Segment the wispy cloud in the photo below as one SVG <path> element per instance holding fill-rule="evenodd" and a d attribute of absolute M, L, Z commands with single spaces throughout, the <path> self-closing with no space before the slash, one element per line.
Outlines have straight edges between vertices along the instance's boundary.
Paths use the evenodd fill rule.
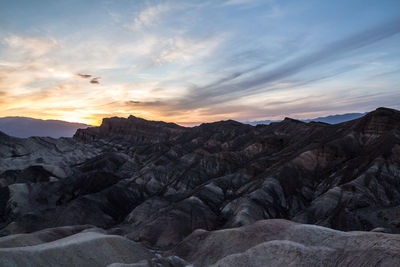
<path fill-rule="evenodd" d="M 255 0 L 228 0 L 223 3 L 222 2 L 222 6 L 228 6 L 243 5 L 254 4 L 254 3 L 259 1 Z"/>
<path fill-rule="evenodd" d="M 298 73 L 307 71 L 321 65 L 329 65 L 344 58 L 351 57 L 352 53 L 364 47 L 399 33 L 400 29 L 396 21 L 382 24 L 370 29 L 356 33 L 343 39 L 327 44 L 321 49 L 309 54 L 297 57 L 266 71 L 261 71 L 268 63 L 261 64 L 239 71 L 234 72 L 213 82 L 203 86 L 194 86 L 187 88 L 187 93 L 182 97 L 175 97 L 166 101 L 162 99 L 145 101 L 128 101 L 125 105 L 137 108 L 149 108 L 157 111 L 158 116 L 168 116 L 181 114 L 183 119 L 189 110 L 199 118 L 205 118 L 214 114 L 215 119 L 233 116 L 244 119 L 258 116 L 262 114 L 277 115 L 279 110 L 305 112 L 307 107 L 311 113 L 311 104 L 314 106 L 312 112 L 322 111 L 327 106 L 316 104 L 321 100 L 321 96 L 313 100 L 304 98 L 287 101 L 273 101 L 257 96 L 264 93 L 276 91 L 281 92 L 298 88 L 304 88 L 304 86 L 334 77 L 363 66 L 363 64 L 347 64 L 335 69 L 329 68 L 327 72 L 321 71 L 308 78 L 293 78 Z M 241 100 L 253 95 L 263 101 L 265 105 L 257 106 L 237 105 Z M 370 100 L 359 101 L 363 103 L 370 103 Z M 268 104 L 270 108 L 263 106 Z"/>
<path fill-rule="evenodd" d="M 16 36 L 15 35 L 4 38 L 4 43 L 11 48 L 18 51 L 19 56 L 23 56 L 31 58 L 36 58 L 44 55 L 55 49 L 61 48 L 61 46 L 55 39 L 47 38 L 36 38 Z"/>
<path fill-rule="evenodd" d="M 166 3 L 162 3 L 154 6 L 150 6 L 141 11 L 134 19 L 133 23 L 130 26 L 131 29 L 136 30 L 141 30 L 156 25 L 160 22 L 162 16 L 164 16 L 167 12 L 171 10 L 171 6 L 170 5 Z"/>
<path fill-rule="evenodd" d="M 400 73 L 400 69 L 397 69 L 395 70 L 382 72 L 375 74 L 369 76 L 368 79 L 373 79 L 389 75 Z"/>
<path fill-rule="evenodd" d="M 185 98 L 181 100 L 182 107 L 193 106 L 200 106 L 210 101 L 210 99 L 215 99 L 219 97 L 224 96 L 221 100 L 223 102 L 239 97 L 252 94 L 256 92 L 274 89 L 273 83 L 286 79 L 298 73 L 322 64 L 331 63 L 340 59 L 352 52 L 366 46 L 400 33 L 400 19 L 395 20 L 355 34 L 348 37 L 329 44 L 317 51 L 306 55 L 295 58 L 277 67 L 272 69 L 239 81 L 234 80 L 245 73 L 253 71 L 251 68 L 246 72 L 238 72 L 206 86 L 192 88 Z"/>

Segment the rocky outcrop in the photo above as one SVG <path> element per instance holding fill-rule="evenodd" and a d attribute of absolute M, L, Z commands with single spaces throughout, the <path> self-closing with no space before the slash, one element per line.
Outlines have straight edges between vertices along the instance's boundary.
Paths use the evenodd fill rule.
<path fill-rule="evenodd" d="M 213 231 L 208 231 L 201 229 L 196 230 L 171 250 L 163 252 L 150 250 L 138 243 L 117 235 L 106 234 L 104 230 L 83 226 L 66 227 L 43 230 L 35 233 L 14 235 L 0 238 L 0 262 L 2 266 L 101 266 L 118 267 L 133 266 L 137 267 L 166 266 L 315 266 L 396 266 L 400 259 L 400 236 L 373 232 L 344 232 L 314 225 L 300 224 L 280 219 L 261 220 L 247 226 Z"/>
<path fill-rule="evenodd" d="M 55 139 L 47 137 L 33 137 L 24 139 L 12 137 L 4 134 L 0 132 L 0 174 L 7 170 L 22 170 L 32 166 L 41 166 L 58 177 L 63 178 L 69 174 L 70 166 L 74 164 L 80 163 L 99 154 L 100 150 L 92 146 L 78 142 L 70 138 L 63 138 Z"/>
<path fill-rule="evenodd" d="M 384 134 L 393 130 L 399 130 L 400 128 L 399 122 L 400 118 L 399 112 L 395 110 L 386 108 L 379 108 L 374 111 L 368 114 L 362 118 L 352 125 L 352 129 L 362 132 L 363 134 L 377 136 Z"/>
<path fill-rule="evenodd" d="M 184 132 L 185 128 L 173 123 L 167 123 L 159 121 L 149 121 L 139 118 L 130 115 L 127 119 L 115 117 L 111 118 L 104 118 L 100 127 L 93 127 L 86 129 L 78 129 L 74 137 L 76 139 L 88 142 L 102 138 L 121 138 L 128 139 L 137 143 L 157 143 L 173 139 L 180 133 Z"/>

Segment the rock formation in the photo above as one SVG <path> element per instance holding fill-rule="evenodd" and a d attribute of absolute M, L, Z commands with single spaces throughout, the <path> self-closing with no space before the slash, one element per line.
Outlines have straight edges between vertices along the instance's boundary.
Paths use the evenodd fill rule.
<path fill-rule="evenodd" d="M 140 247 L 138 255 L 126 258 L 122 255 L 105 254 L 114 260 L 100 264 L 118 266 L 128 263 L 134 266 L 183 266 L 188 263 L 197 266 L 240 266 L 291 265 L 295 266 L 378 265 L 388 266 L 399 259 L 400 207 L 400 112 L 392 109 L 380 108 L 358 119 L 334 125 L 315 122 L 306 123 L 288 118 L 282 121 L 265 125 L 252 126 L 229 120 L 204 124 L 189 129 L 172 123 L 148 121 L 136 117 L 104 119 L 101 126 L 78 130 L 73 139 L 32 138 L 24 139 L 14 138 L 0 133 L 0 224 L 1 244 L 14 244 L 8 262 L 24 265 L 14 254 L 38 257 L 37 265 L 43 265 L 49 259 L 58 255 L 56 251 L 67 243 L 71 252 L 78 248 L 84 251 L 94 244 L 108 242 L 124 251 L 132 251 Z M 42 238 L 45 232 L 50 237 L 54 231 L 57 238 Z M 5 246 L 0 251 L 4 256 L 10 247 Z"/>

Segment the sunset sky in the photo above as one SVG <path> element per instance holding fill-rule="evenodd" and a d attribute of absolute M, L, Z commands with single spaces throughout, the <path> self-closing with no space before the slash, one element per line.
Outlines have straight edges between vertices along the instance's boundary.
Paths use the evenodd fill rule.
<path fill-rule="evenodd" d="M 281 118 L 287 116 L 295 118 L 310 118 L 332 114 L 369 111 L 381 106 L 400 109 L 400 0 L 320 1 L 237 0 L 215 1 L 152 1 L 26 0 L 0 0 L 0 116 L 24 116 L 46 119 L 57 119 L 98 125 L 103 117 L 136 115 L 147 119 L 170 121 L 188 125 L 224 119 L 246 121 Z"/>

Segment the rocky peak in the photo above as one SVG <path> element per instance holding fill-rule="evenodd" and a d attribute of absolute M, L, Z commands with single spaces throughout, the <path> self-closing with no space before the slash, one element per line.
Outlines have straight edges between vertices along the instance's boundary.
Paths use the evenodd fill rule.
<path fill-rule="evenodd" d="M 357 131 L 363 133 L 367 135 L 381 135 L 392 130 L 400 130 L 400 112 L 396 110 L 382 107 L 380 107 L 374 111 L 370 112 L 366 115 L 355 122 L 352 128 Z"/>
<path fill-rule="evenodd" d="M 275 134 L 282 135 L 286 135 L 290 134 L 290 135 L 295 132 L 302 131 L 308 128 L 307 123 L 294 119 L 286 117 L 283 121 L 278 122 L 274 122 L 270 124 L 274 129 Z"/>
<path fill-rule="evenodd" d="M 226 120 L 222 121 L 207 123 L 203 123 L 197 127 L 193 127 L 195 128 L 209 130 L 228 130 L 243 127 L 247 127 L 250 125 L 246 125 L 234 120 Z"/>
<path fill-rule="evenodd" d="M 290 123 L 297 123 L 304 124 L 304 122 L 291 118 L 287 117 L 285 117 L 283 121 L 283 122 Z"/>
<path fill-rule="evenodd" d="M 173 123 L 169 123 L 158 121 L 150 121 L 140 118 L 131 115 L 127 118 L 114 117 L 110 118 L 104 118 L 101 125 L 98 127 L 92 127 L 85 129 L 79 129 L 74 136 L 74 139 L 85 141 L 90 141 L 101 138 L 114 137 L 119 137 L 140 143 L 154 143 L 168 140 L 172 137 L 180 133 L 184 132 L 186 128 Z"/>
<path fill-rule="evenodd" d="M 277 127 L 281 126 L 296 125 L 304 125 L 307 123 L 298 120 L 287 117 L 285 117 L 284 120 L 277 122 L 271 122 L 270 125 Z"/>

